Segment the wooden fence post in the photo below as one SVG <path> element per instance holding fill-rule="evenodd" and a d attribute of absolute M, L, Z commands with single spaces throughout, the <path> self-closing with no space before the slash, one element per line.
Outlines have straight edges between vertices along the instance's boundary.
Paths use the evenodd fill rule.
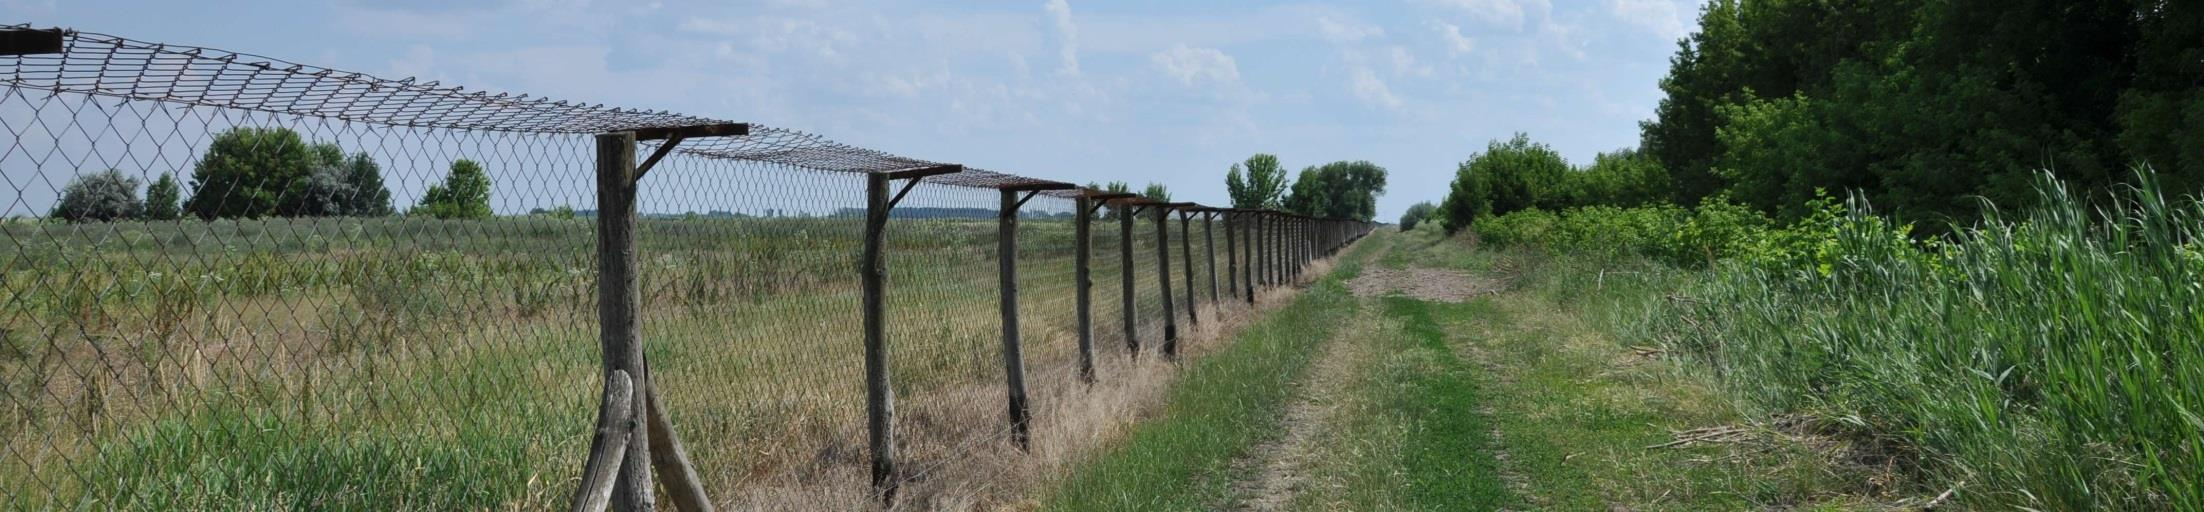
<path fill-rule="evenodd" d="M 637 281 L 638 257 L 636 247 L 636 135 L 632 132 L 612 132 L 597 135 L 598 239 L 597 243 L 600 340 L 605 374 L 609 380 L 616 372 L 625 372 L 635 389 L 648 389 L 649 377 L 643 365 L 639 319 L 640 315 L 639 289 Z M 652 510 L 654 504 L 648 428 L 630 428 L 611 499 L 614 510 L 641 512 Z M 630 417 L 639 419 L 645 416 L 630 413 Z"/>
<path fill-rule="evenodd" d="M 962 172 L 964 167 L 957 165 L 941 165 L 896 171 L 867 173 L 865 245 L 860 262 L 863 326 L 868 422 L 868 447 L 871 457 L 871 475 L 875 491 L 883 503 L 892 505 L 899 487 L 899 475 L 894 457 L 895 437 L 893 425 L 894 399 L 889 370 L 890 361 L 885 336 L 885 281 L 888 271 L 885 259 L 885 234 L 894 206 L 925 177 Z M 890 195 L 891 181 L 909 179 L 901 190 Z"/>
<path fill-rule="evenodd" d="M 1240 290 L 1245 296 L 1246 302 L 1251 306 L 1256 304 L 1256 266 L 1259 241 L 1259 231 L 1260 214 L 1253 211 L 1239 213 L 1239 222 L 1244 232 L 1240 262 Z"/>
<path fill-rule="evenodd" d="M 1005 371 L 1008 400 L 1008 414 L 1012 427 L 1013 439 L 1021 449 L 1030 449 L 1029 431 L 1030 415 L 1028 408 L 1020 344 L 1017 269 L 1017 237 L 1018 211 L 1021 206 L 1019 191 L 1007 189 L 1000 190 L 1001 202 L 998 217 L 999 294 L 1002 320 L 1002 354 Z"/>
<path fill-rule="evenodd" d="M 1180 227 L 1180 241 L 1182 257 L 1186 303 L 1184 308 L 1188 314 L 1188 326 L 1198 326 L 1198 302 L 1194 280 L 1196 269 L 1191 258 L 1191 238 L 1190 221 L 1194 212 L 1181 208 L 1178 212 Z"/>
<path fill-rule="evenodd" d="M 1172 294 L 1170 270 L 1168 217 L 1170 213 L 1170 207 L 1162 203 L 1150 206 L 1155 210 L 1155 219 L 1158 235 L 1157 247 L 1161 306 L 1163 311 L 1164 327 L 1164 336 L 1162 351 L 1166 359 L 1176 360 L 1177 328 Z"/>
<path fill-rule="evenodd" d="M 1138 336 L 1135 268 L 1134 253 L 1134 218 L 1137 208 L 1122 204 L 1114 210 L 1120 224 L 1121 313 L 1124 337 L 1131 356 L 1137 358 L 1141 349 Z"/>
<path fill-rule="evenodd" d="M 1091 224 L 1093 217 L 1094 200 L 1084 193 L 1076 200 L 1075 227 L 1075 279 L 1078 364 L 1078 375 L 1081 381 L 1090 384 L 1095 381 L 1093 355 L 1092 303 L 1091 258 Z"/>
<path fill-rule="evenodd" d="M 1203 231 L 1205 242 L 1205 252 L 1206 274 L 1208 276 L 1210 296 L 1213 304 L 1218 304 L 1219 296 L 1219 281 L 1216 270 L 1216 257 L 1214 243 L 1214 232 L 1213 227 L 1218 213 L 1212 210 L 1201 212 L 1204 220 Z"/>
<path fill-rule="evenodd" d="M 1220 213 L 1224 220 L 1224 229 L 1227 241 L 1226 267 L 1227 281 L 1227 288 L 1236 297 L 1241 289 L 1239 283 L 1239 266 L 1237 244 L 1237 232 L 1240 221 L 1238 212 L 1227 211 Z"/>
<path fill-rule="evenodd" d="M 884 260 L 885 231 L 891 206 L 889 192 L 890 176 L 882 173 L 867 174 L 867 216 L 861 265 L 868 423 L 868 446 L 871 457 L 871 475 L 874 488 L 883 501 L 892 501 L 896 489 L 893 422 L 893 391 L 889 382 L 887 349 L 885 345 L 884 314 L 884 287 L 887 270 Z"/>

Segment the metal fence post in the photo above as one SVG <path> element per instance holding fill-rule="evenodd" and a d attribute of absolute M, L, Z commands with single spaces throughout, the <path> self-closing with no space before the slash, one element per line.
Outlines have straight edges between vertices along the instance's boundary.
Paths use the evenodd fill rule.
<path fill-rule="evenodd" d="M 1002 326 L 1002 355 L 1006 377 L 1008 416 L 1012 426 L 1012 437 L 1021 449 L 1030 449 L 1029 428 L 1030 417 L 1024 380 L 1019 325 L 1017 267 L 1017 242 L 1018 210 L 1021 206 L 1018 191 L 1005 188 L 1000 191 L 1001 205 L 998 214 L 998 242 L 999 292 Z"/>

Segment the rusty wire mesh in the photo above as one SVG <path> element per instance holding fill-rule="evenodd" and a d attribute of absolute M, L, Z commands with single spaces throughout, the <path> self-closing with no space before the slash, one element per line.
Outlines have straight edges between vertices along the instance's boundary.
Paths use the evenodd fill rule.
<path fill-rule="evenodd" d="M 594 133 L 724 123 L 717 119 L 474 91 L 427 82 L 384 79 L 246 54 L 67 31 L 62 53 L 0 57 L 0 173 L 6 193 L 0 262 L 0 481 L 0 509 L 557 508 L 571 496 L 598 403 Z M 639 185 L 639 270 L 645 350 L 676 426 L 714 498 L 744 508 L 862 509 L 880 501 L 865 479 L 865 399 L 858 263 L 865 227 L 865 174 L 941 165 L 843 144 L 796 130 L 750 125 L 750 136 L 686 140 Z M 1020 454 L 1008 440 L 996 249 L 1000 186 L 1054 183 L 980 169 L 927 178 L 892 212 L 888 230 L 887 322 L 906 486 L 921 507 L 960 471 L 1016 466 L 959 463 Z M 1018 211 L 1019 308 L 1027 378 L 1035 400 L 1071 400 L 1080 392 L 1074 293 L 1073 189 L 1041 192 Z M 1132 272 L 1139 340 L 1150 354 L 1164 341 L 1154 214 L 1142 213 L 1127 240 L 1107 207 L 1092 224 L 1093 338 L 1100 380 L 1133 376 L 1120 313 L 1121 274 Z M 1210 252 L 1193 221 L 1195 266 L 1186 265 L 1174 214 L 1168 250 L 1182 332 L 1188 279 L 1207 308 Z M 177 183 L 172 212 L 148 195 L 110 204 L 167 179 Z M 1091 420 L 1043 409 L 1038 424 Z M 1130 268 L 1118 249 L 1133 244 Z"/>

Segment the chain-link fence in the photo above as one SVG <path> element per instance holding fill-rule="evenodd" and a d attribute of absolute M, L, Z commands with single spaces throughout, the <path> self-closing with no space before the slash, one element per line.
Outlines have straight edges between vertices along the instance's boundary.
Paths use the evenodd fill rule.
<path fill-rule="evenodd" d="M 1129 366 L 1178 357 L 1180 334 L 1245 309 L 1257 287 L 1286 285 L 1289 273 L 1359 237 L 1368 225 L 1147 200 L 852 147 L 794 130 L 393 80 L 217 50 L 21 26 L 0 28 L 0 172 L 8 197 L 0 264 L 0 505 L 7 509 L 541 509 L 597 496 L 632 506 L 661 486 L 676 507 L 851 509 L 896 503 L 919 508 L 1014 465 L 979 462 L 1032 456 L 1092 419 L 1074 412 L 1096 383 L 1144 377 Z"/>

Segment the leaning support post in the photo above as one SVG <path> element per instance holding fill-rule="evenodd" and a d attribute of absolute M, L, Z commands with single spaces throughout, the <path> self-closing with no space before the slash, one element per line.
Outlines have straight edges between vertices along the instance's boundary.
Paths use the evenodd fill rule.
<path fill-rule="evenodd" d="M 648 413 L 647 418 L 652 465 L 660 484 L 665 487 L 668 499 L 674 503 L 676 509 L 685 512 L 710 512 L 716 510 L 705 491 L 700 477 L 673 428 L 670 414 L 666 409 L 654 381 L 643 392 Z"/>
<path fill-rule="evenodd" d="M 1153 205 L 1158 236 L 1157 249 L 1161 306 L 1163 311 L 1164 327 L 1162 351 L 1167 360 L 1175 360 L 1177 355 L 1177 327 L 1172 294 L 1169 250 L 1169 223 L 1170 207 L 1162 204 Z"/>
<path fill-rule="evenodd" d="M 868 174 L 867 193 L 867 213 L 861 265 L 862 306 L 868 417 L 868 446 L 871 457 L 871 478 L 874 489 L 883 501 L 892 501 L 896 490 L 895 465 L 893 458 L 894 434 L 892 430 L 893 393 L 889 380 L 884 324 L 884 282 L 887 270 L 884 261 L 884 234 L 891 206 L 889 191 L 890 177 L 884 174 Z"/>
<path fill-rule="evenodd" d="M 613 370 L 605 378 L 602 406 L 582 478 L 569 512 L 600 512 L 605 510 L 612 500 L 622 462 L 629 447 L 629 440 L 635 430 L 636 418 L 633 412 L 635 388 L 629 374 L 623 370 Z"/>
<path fill-rule="evenodd" d="M 1184 308 L 1188 315 L 1189 326 L 1199 326 L 1197 312 L 1199 308 L 1194 281 L 1196 270 L 1191 257 L 1191 236 L 1190 223 L 1193 212 L 1181 208 L 1179 212 L 1180 238 L 1186 301 Z"/>
<path fill-rule="evenodd" d="M 1093 354 L 1092 298 L 1091 263 L 1091 226 L 1094 210 L 1094 200 L 1083 194 L 1076 200 L 1075 229 L 1075 293 L 1078 377 L 1082 382 L 1091 384 L 1095 381 Z"/>
<path fill-rule="evenodd" d="M 637 195 L 636 136 L 633 132 L 612 132 L 597 135 L 598 241 L 597 245 L 600 340 L 604 372 L 609 380 L 618 372 L 624 372 L 632 381 L 635 389 L 647 389 L 650 381 L 644 367 L 641 344 L 639 286 L 637 281 L 638 257 L 636 247 Z M 648 428 L 631 428 L 610 499 L 614 510 L 642 512 L 654 509 Z M 606 415 L 611 403 L 601 404 L 600 417 Z"/>
<path fill-rule="evenodd" d="M 1205 256 L 1206 272 L 1209 282 L 1209 294 L 1213 304 L 1218 304 L 1219 296 L 1219 281 L 1216 270 L 1215 240 L 1213 226 L 1218 213 L 1214 211 L 1206 211 L 1201 214 L 1204 220 L 1203 229 L 1205 244 Z"/>
<path fill-rule="evenodd" d="M 1018 190 L 1000 190 L 1001 206 L 998 215 L 998 247 L 999 287 L 1002 327 L 1002 357 L 1005 370 L 1008 401 L 1008 415 L 1012 428 L 1012 437 L 1022 450 L 1030 450 L 1029 431 L 1030 416 L 1024 380 L 1018 316 L 1017 241 L 1018 212 L 1021 202 Z"/>

